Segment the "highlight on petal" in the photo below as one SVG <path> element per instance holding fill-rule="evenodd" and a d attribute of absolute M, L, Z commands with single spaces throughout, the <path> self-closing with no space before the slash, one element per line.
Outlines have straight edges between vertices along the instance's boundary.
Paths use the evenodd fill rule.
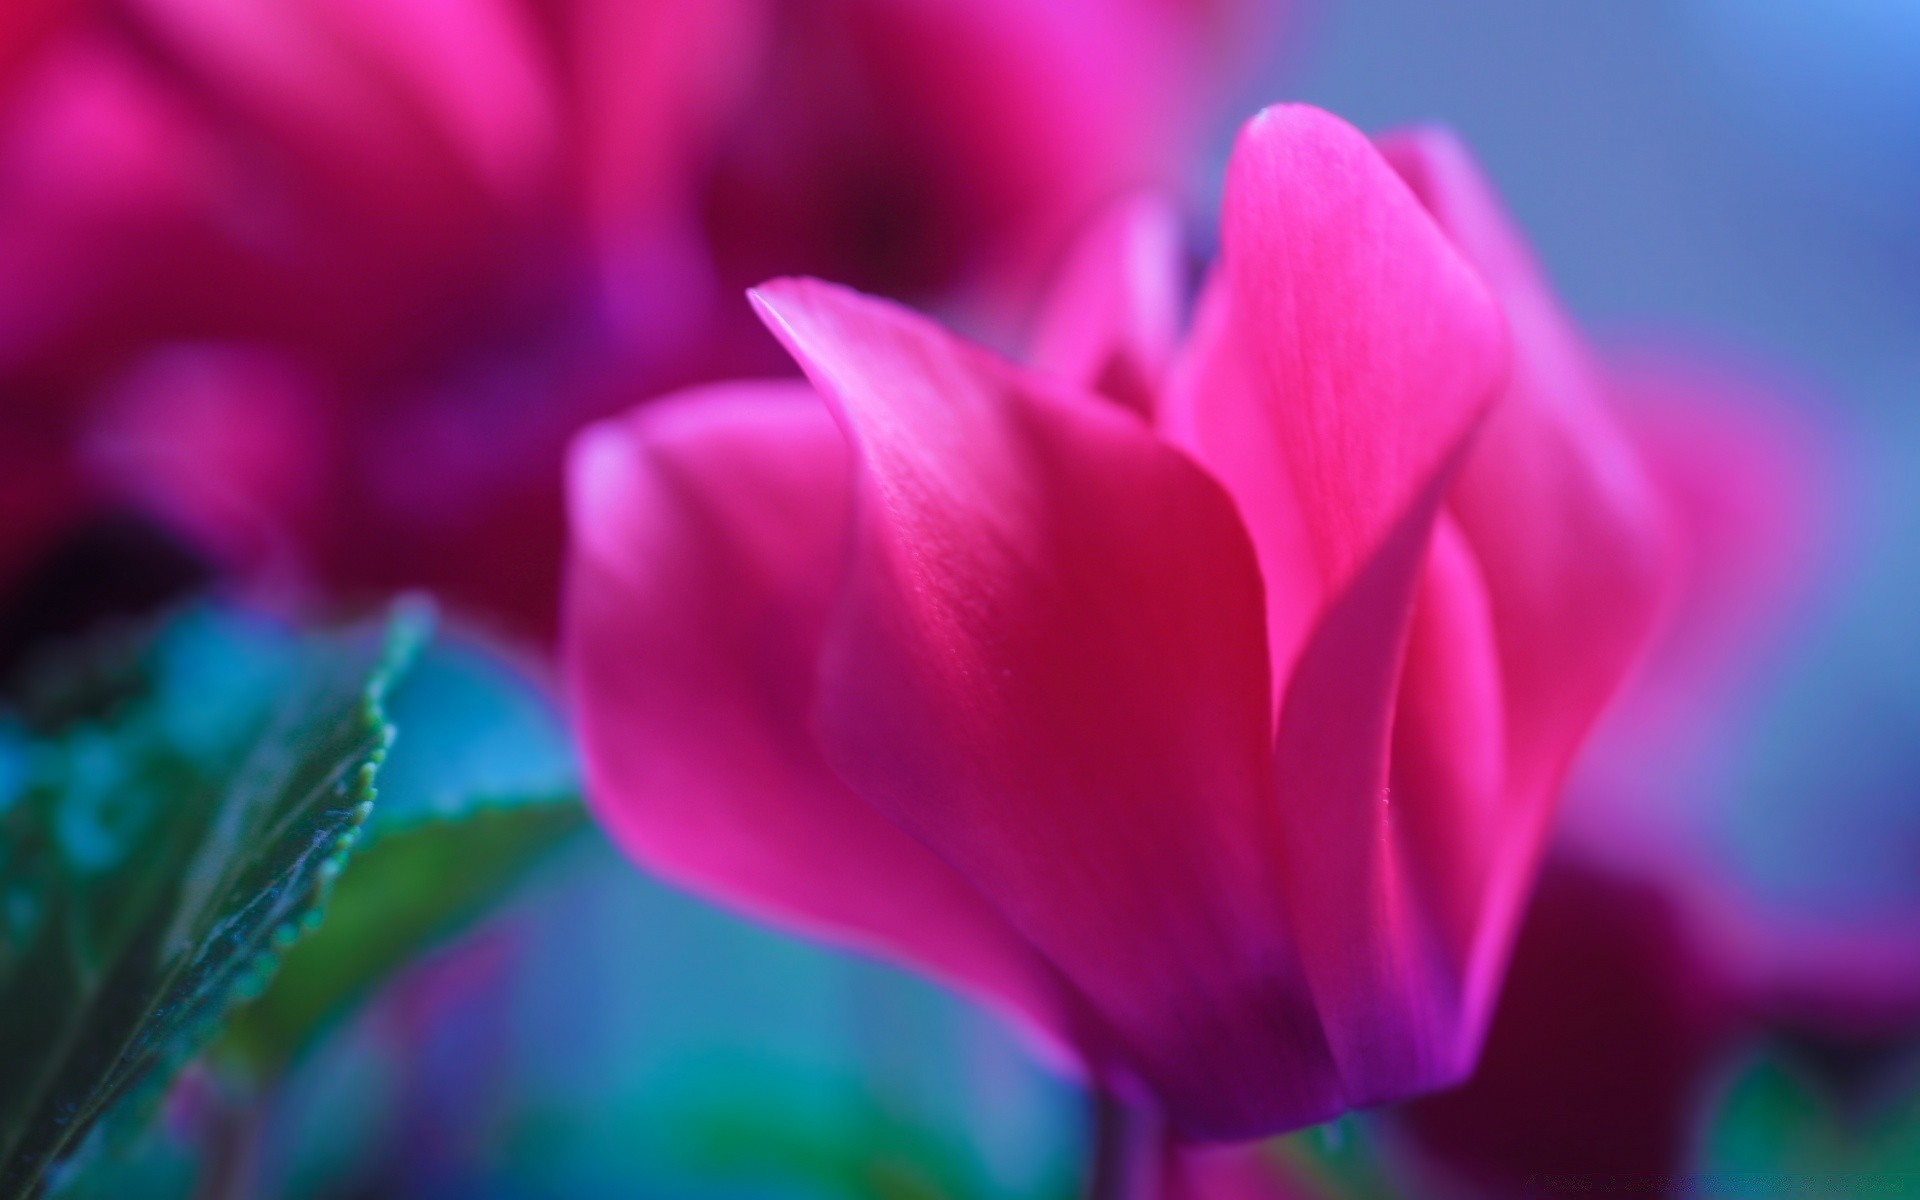
<path fill-rule="evenodd" d="M 859 460 L 852 566 L 827 637 L 816 724 L 830 762 L 872 805 L 954 867 L 1084 994 L 1114 1039 L 1118 1069 L 1138 1074 L 1187 1137 L 1238 1137 L 1323 1119 L 1339 1102 L 1292 944 L 1277 864 L 1260 583 L 1252 550 L 1230 502 L 1214 482 L 1128 415 L 1019 370 L 896 307 L 811 280 L 779 280 L 758 290 L 755 301 L 836 411 Z"/>
<path fill-rule="evenodd" d="M 802 384 L 726 385 L 656 401 L 632 415 L 593 426 L 575 443 L 569 474 L 573 550 L 566 588 L 562 653 L 593 810 L 623 849 L 663 877 L 784 926 L 917 964 L 1041 1028 L 1056 1030 L 1068 1023 L 1048 969 L 954 870 L 872 809 L 837 777 L 807 726 L 829 608 L 842 577 L 851 500 L 850 454 L 823 406 Z"/>
<path fill-rule="evenodd" d="M 1179 214 L 1169 201 L 1145 193 L 1117 203 L 1096 217 L 1072 248 L 1045 304 L 1035 338 L 1033 360 L 1040 368 L 1150 417 L 1177 339 L 1182 306 L 1182 244 Z"/>
<path fill-rule="evenodd" d="M 1229 165 L 1223 213 L 1223 262 L 1234 309 L 1263 378 L 1263 409 L 1296 490 L 1317 564 L 1330 590 L 1337 590 L 1356 572 L 1455 452 L 1491 402 L 1505 370 L 1506 348 L 1500 313 L 1472 268 L 1456 252 L 1364 135 L 1332 115 L 1304 106 L 1277 106 L 1261 112 L 1243 129 Z"/>

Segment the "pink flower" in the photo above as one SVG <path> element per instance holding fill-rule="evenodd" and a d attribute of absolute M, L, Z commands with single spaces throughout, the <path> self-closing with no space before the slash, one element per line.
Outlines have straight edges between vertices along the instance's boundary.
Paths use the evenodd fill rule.
<path fill-rule="evenodd" d="M 1632 456 L 1598 400 L 1573 337 L 1463 153 L 1440 134 L 1410 134 L 1380 149 L 1324 112 L 1280 106 L 1244 127 L 1227 174 L 1222 260 L 1171 363 L 1159 359 L 1165 294 L 1115 304 L 1111 286 L 1162 289 L 1176 274 L 1139 267 L 1160 235 L 1124 215 L 1094 234 L 1113 248 L 1078 258 L 1058 303 L 1106 307 L 1107 317 L 1050 320 L 1049 361 L 1078 365 L 1079 377 L 1015 366 L 897 307 L 807 279 L 765 284 L 754 301 L 813 385 L 735 383 L 671 398 L 582 435 L 571 462 L 572 550 L 563 652 L 597 814 L 628 851 L 660 874 L 769 919 L 909 963 L 999 1005 L 1066 1047 L 1107 1087 L 1148 1092 L 1187 1138 L 1258 1136 L 1459 1080 L 1473 1064 L 1564 768 L 1642 640 L 1661 581 L 1660 526 Z M 1148 418 L 1131 383 L 1115 403 L 1094 385 L 1146 378 Z M 1103 318 L 1110 354 L 1085 352 Z"/>
<path fill-rule="evenodd" d="M 931 297 L 994 285 L 992 311 L 1018 305 L 1009 282 L 1095 204 L 1131 183 L 1176 179 L 1190 139 L 1224 81 L 1225 46 L 1268 29 L 1269 0 L 1079 0 L 1067 5 L 939 0 L 459 0 L 292 0 L 265 6 L 229 0 L 128 0 L 107 13 L 32 0 L 18 33 L 0 16 L 0 49 L 27 45 L 28 10 L 47 12 L 0 101 L 0 388 L 75 446 L 101 439 L 134 476 L 108 471 L 99 490 L 164 512 L 239 575 L 297 570 L 337 594 L 426 584 L 458 604 L 543 636 L 550 630 L 560 563 L 563 446 L 579 424 L 685 382 L 784 365 L 735 300 L 734 278 L 844 263 Z M 209 409 L 205 394 L 265 396 L 241 438 L 171 414 Z M 292 482 L 257 468 L 291 446 L 303 456 Z"/>
<path fill-rule="evenodd" d="M 82 6 L 24 73 L 0 117 L 0 379 L 100 493 L 157 511 L 240 574 L 299 572 L 338 591 L 438 584 L 458 603 L 539 632 L 549 619 L 560 561 L 560 455 L 573 427 L 644 389 L 687 377 L 705 347 L 696 333 L 657 324 L 659 340 L 629 347 L 607 312 L 645 309 L 632 281 L 686 295 L 688 271 L 667 227 L 724 95 L 745 35 L 737 4 L 536 6 L 501 0 L 441 4 L 306 0 L 266 8 L 208 0 L 133 0 L 108 21 Z M 432 504 L 418 504 L 422 478 L 440 481 Z M 610 399 L 603 378 L 633 381 Z"/>

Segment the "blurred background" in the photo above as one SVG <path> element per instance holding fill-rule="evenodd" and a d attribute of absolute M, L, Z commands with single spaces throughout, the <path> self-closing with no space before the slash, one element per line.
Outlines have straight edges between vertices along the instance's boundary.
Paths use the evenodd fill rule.
<path fill-rule="evenodd" d="M 1458 129 L 1486 167 L 1614 378 L 1631 425 L 1681 473 L 1699 583 L 1575 774 L 1566 819 L 1480 1077 L 1456 1094 L 1285 1138 L 1265 1153 L 1274 1196 L 1533 1195 L 1550 1178 L 1639 1179 L 1672 1194 L 1829 1194 L 1920 1195 L 1920 6 L 1905 0 L 1625 0 L 1585 6 L 1506 0 L 1302 0 L 1272 21 L 1212 6 L 1242 44 L 1183 62 L 1197 110 L 1174 155 L 1201 249 L 1236 122 L 1272 99 L 1309 100 L 1369 130 L 1433 121 Z M 288 1196 L 1061 1197 L 1075 1192 L 1085 1136 L 1081 1099 L 992 1020 L 916 978 L 765 931 L 646 879 L 590 834 L 545 861 L 491 916 L 402 975 L 311 1053 L 274 1103 L 262 1185 Z M 223 518 L 231 498 L 182 492 L 146 424 L 217 426 L 219 448 L 276 485 L 302 486 L 277 445 L 205 393 L 295 410 L 314 389 L 380 389 L 406 430 L 367 461 L 459 438 L 471 412 L 551 457 L 576 423 L 728 363 L 778 370 L 773 347 L 744 325 L 621 373 L 570 367 L 582 335 L 552 329 L 580 287 L 550 217 L 468 212 L 433 246 L 377 208 L 390 195 L 437 202 L 438 176 L 360 193 L 340 182 L 365 166 L 335 152 L 360 119 L 308 120 L 323 73 L 270 80 L 288 43 L 250 21 L 206 54 L 258 55 L 259 70 L 187 86 L 193 55 L 123 18 L 78 50 L 57 31 L 21 68 L 14 105 L 60 107 L 60 88 L 96 90 L 35 137 L 87 152 L 53 172 L 18 137 L 0 164 L 0 255 L 32 281 L 0 286 L 1 359 L 17 396 L 61 396 L 23 429 L 45 440 L 105 389 L 116 422 L 89 453 L 219 538 L 190 571 L 237 569 L 251 603 L 297 610 L 308 584 L 277 537 Z M 157 85 L 185 112 L 236 123 L 246 153 L 310 155 L 347 214 L 329 233 L 417 253 L 411 279 L 507 244 L 510 299 L 474 298 L 466 276 L 427 296 L 394 296 L 375 261 L 316 273 L 349 316 L 265 311 L 263 284 L 221 284 L 225 251 L 170 210 L 120 222 L 86 254 L 63 248 L 74 206 L 154 187 L 206 146 L 159 138 L 127 166 L 120 110 Z M 997 242 L 989 269 L 960 271 L 870 235 L 810 258 L 738 238 L 737 260 L 689 266 L 658 231 L 593 218 L 585 240 L 622 245 L 621 269 L 595 282 L 597 332 L 692 321 L 681 289 L 723 306 L 762 267 L 822 269 L 953 311 L 987 337 L 999 330 L 985 294 L 1032 273 L 1031 230 Z M 422 581 L 452 596 L 450 610 L 502 644 L 540 645 L 550 580 L 461 608 L 475 578 L 543 566 L 450 565 L 417 557 L 322 570 L 344 595 Z M 450 48 L 478 67 L 441 80 L 459 112 L 518 102 L 486 33 Z M 162 1128 L 108 1195 L 190 1190 L 189 1151 Z M 347 530 L 314 534 L 319 559 L 350 560 L 394 472 L 369 468 Z M 737 132 L 738 183 L 705 192 L 705 227 L 751 207 L 764 148 Z M 512 490 L 483 455 L 452 444 L 438 487 Z M 851 129 L 887 89 L 788 114 Z M 589 198 L 620 192 L 658 164 L 587 170 Z M 527 377 L 548 380 L 538 420 L 500 415 Z M 123 295 L 91 280 L 127 255 L 152 258 Z M 296 379 L 258 345 L 293 346 L 331 368 Z M 13 310 L 110 311 L 47 333 Z M 821 37 L 822 8 L 778 27 L 779 46 Z M 518 151 L 503 122 L 481 147 L 505 172 Z M 778 55 L 732 64 L 758 87 L 787 61 Z M 839 155 L 834 138 L 803 128 L 769 136 Z M 479 341 L 485 360 L 449 369 L 445 345 Z M 136 251 L 173 237 L 190 269 Z M 305 221 L 264 203 L 240 224 Z M 528 537 L 554 540 L 558 513 L 539 509 Z M 407 321 L 424 328 L 400 351 L 382 340 Z M 23 452 L 9 467 L 16 488 L 43 456 Z M 266 115 L 231 115 L 259 95 Z"/>

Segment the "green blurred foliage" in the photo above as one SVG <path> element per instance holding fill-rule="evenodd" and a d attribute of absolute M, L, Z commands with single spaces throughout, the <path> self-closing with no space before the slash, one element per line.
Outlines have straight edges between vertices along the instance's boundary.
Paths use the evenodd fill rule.
<path fill-rule="evenodd" d="M 474 645 L 442 641 L 427 650 L 390 699 L 397 740 L 379 779 L 378 797 L 353 860 L 339 882 L 322 926 L 292 949 L 267 992 L 236 1015 L 221 1046 L 222 1055 L 265 1082 L 278 1078 L 316 1036 L 427 947 L 457 934 L 556 847 L 588 825 L 564 726 L 550 707 L 512 668 Z"/>
<path fill-rule="evenodd" d="M 1786 1055 L 1767 1053 L 1755 1056 L 1737 1072 L 1705 1128 L 1697 1177 L 1689 1181 L 1690 1195 L 1761 1200 L 1818 1196 L 1874 1200 L 1920 1198 L 1920 1087 L 1911 1087 L 1891 1101 L 1848 1115 L 1833 1096 Z"/>
<path fill-rule="evenodd" d="M 319 921 L 320 907 L 371 810 L 372 781 L 392 735 L 383 705 L 388 688 L 425 639 L 429 621 L 419 609 L 405 606 L 388 623 L 299 639 L 202 609 L 190 610 L 147 639 L 121 634 L 36 665 L 0 727 L 0 1013 L 0 1196 L 33 1196 L 45 1190 L 80 1151 L 123 1140 L 137 1129 L 172 1075 L 212 1038 L 235 1003 L 260 994 L 284 950 Z"/>

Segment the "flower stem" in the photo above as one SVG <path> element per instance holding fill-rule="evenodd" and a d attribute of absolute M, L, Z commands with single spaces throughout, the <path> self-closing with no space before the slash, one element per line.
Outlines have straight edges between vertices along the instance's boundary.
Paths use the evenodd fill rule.
<path fill-rule="evenodd" d="M 1087 1176 L 1086 1200 L 1159 1200 L 1162 1193 L 1165 1130 L 1157 1114 L 1101 1088 L 1090 1093 L 1091 1124 L 1091 1159 Z"/>

